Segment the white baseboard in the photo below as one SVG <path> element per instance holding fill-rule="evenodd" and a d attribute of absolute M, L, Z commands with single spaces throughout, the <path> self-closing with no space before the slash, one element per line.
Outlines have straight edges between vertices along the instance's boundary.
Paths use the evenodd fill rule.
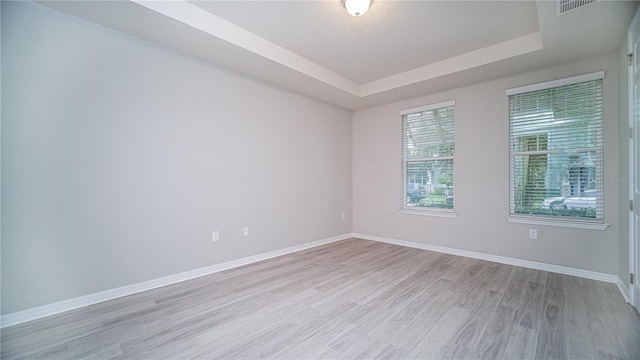
<path fill-rule="evenodd" d="M 353 237 L 351 233 L 340 235 L 282 249 L 243 258 L 163 277 L 83 296 L 13 313 L 0 316 L 0 329 L 75 309 L 118 298 L 176 283 L 261 261 L 346 239 Z"/>
<path fill-rule="evenodd" d="M 358 233 L 352 233 L 353 237 L 403 246 L 460 256 L 490 261 L 505 264 L 540 270 L 567 275 L 602 281 L 617 284 L 620 289 L 619 276 L 615 275 L 568 267 L 514 258 L 451 248 L 414 242 Z"/>
<path fill-rule="evenodd" d="M 617 277 L 617 279 L 616 284 L 624 299 L 628 304 L 630 301 L 629 296 L 629 292 L 628 288 L 620 277 Z"/>
<path fill-rule="evenodd" d="M 625 301 L 629 301 L 628 291 L 620 277 L 615 275 L 562 266 L 495 255 L 395 239 L 359 233 L 348 233 L 332 237 L 265 253 L 247 257 L 160 278 L 121 287 L 62 301 L 47 305 L 18 312 L 0 316 L 0 329 L 86 306 L 184 281 L 257 262 L 353 237 L 436 252 L 472 258 L 573 276 L 602 281 L 616 284 Z"/>

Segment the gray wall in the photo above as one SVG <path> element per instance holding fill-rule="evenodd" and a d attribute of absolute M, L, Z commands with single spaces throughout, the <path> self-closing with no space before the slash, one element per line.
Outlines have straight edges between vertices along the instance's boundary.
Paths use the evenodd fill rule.
<path fill-rule="evenodd" d="M 606 70 L 604 85 L 604 113 L 605 177 L 619 177 L 619 113 L 618 92 L 619 66 L 616 53 L 612 52 L 583 61 L 433 94 L 355 112 L 353 118 L 353 158 L 354 232 L 547 263 L 612 274 L 619 274 L 620 213 L 619 186 L 614 180 L 605 184 L 605 221 L 612 225 L 605 231 L 586 230 L 510 223 L 506 221 L 509 210 L 508 103 L 505 89 L 602 70 Z M 456 125 L 456 143 L 455 176 L 457 218 L 453 219 L 400 214 L 401 197 L 401 121 L 398 110 L 441 102 L 455 99 Z M 531 241 L 528 237 L 528 228 L 538 228 L 538 239 Z"/>
<path fill-rule="evenodd" d="M 2 3 L 2 315 L 13 312 L 265 252 L 351 232 L 352 169 L 350 112 L 245 77 L 166 49 L 32 3 Z M 220 229 L 221 242 L 211 243 L 211 230 Z M 250 226 L 251 236 L 242 237 L 242 226 Z M 347 221 L 339 219 L 342 211 L 347 212 Z"/>

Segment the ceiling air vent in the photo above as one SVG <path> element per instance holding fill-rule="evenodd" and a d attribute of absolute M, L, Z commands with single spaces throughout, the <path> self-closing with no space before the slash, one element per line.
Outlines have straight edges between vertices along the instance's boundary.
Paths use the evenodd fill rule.
<path fill-rule="evenodd" d="M 557 0 L 557 15 L 565 14 L 566 13 L 588 5 L 596 2 L 599 0 Z"/>

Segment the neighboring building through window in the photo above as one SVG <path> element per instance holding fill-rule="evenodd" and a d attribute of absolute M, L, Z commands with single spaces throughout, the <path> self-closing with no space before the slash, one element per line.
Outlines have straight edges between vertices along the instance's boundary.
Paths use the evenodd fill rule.
<path fill-rule="evenodd" d="M 401 111 L 403 140 L 402 174 L 403 184 L 402 201 L 404 210 L 432 210 L 453 211 L 455 198 L 454 185 L 455 131 L 454 110 L 455 101 L 442 103 Z"/>
<path fill-rule="evenodd" d="M 603 72 L 592 74 L 509 90 L 510 144 L 510 217 L 524 216 L 529 218 L 583 221 L 592 220 L 603 221 Z"/>

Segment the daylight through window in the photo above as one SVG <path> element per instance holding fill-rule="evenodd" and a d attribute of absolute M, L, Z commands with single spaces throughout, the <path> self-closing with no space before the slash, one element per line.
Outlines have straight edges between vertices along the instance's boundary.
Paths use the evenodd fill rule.
<path fill-rule="evenodd" d="M 454 208 L 454 170 L 455 140 L 454 101 L 401 111 L 403 132 L 403 190 L 402 194 L 403 208 L 415 210 L 439 209 L 445 210 Z"/>
<path fill-rule="evenodd" d="M 603 120 L 602 111 L 603 100 L 602 79 L 604 72 L 567 79 L 568 84 L 557 86 L 563 80 L 537 86 L 536 90 L 517 93 L 518 88 L 509 94 L 510 140 L 510 215 L 522 215 L 578 219 L 603 219 Z"/>

